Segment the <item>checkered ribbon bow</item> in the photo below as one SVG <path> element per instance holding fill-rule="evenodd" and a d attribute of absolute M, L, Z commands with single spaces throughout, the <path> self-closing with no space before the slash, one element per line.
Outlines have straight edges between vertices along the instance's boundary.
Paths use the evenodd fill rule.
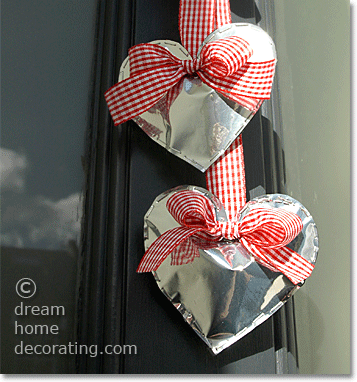
<path fill-rule="evenodd" d="M 216 220 L 215 208 L 210 200 L 205 196 L 194 191 L 179 191 L 167 200 L 167 209 L 181 226 L 169 230 L 164 233 L 149 247 L 140 263 L 137 272 L 144 272 L 155 271 L 170 253 L 192 236 L 208 241 L 214 242 L 224 240 L 238 241 L 261 262 L 271 268 L 284 274 L 295 284 L 304 281 L 311 273 L 314 266 L 297 253 L 286 246 L 295 238 L 302 229 L 303 225 L 300 216 L 282 209 L 261 207 L 253 208 L 242 219 L 222 222 Z"/>
<path fill-rule="evenodd" d="M 187 50 L 188 60 L 180 60 L 163 47 L 155 44 L 139 44 L 129 49 L 130 77 L 116 84 L 104 94 L 115 125 L 118 125 L 143 113 L 153 106 L 176 84 L 186 75 L 197 74 L 204 83 L 231 100 L 238 102 L 244 97 L 263 99 L 269 98 L 275 69 L 275 60 L 260 62 L 249 62 L 253 52 L 248 42 L 236 36 L 227 37 L 205 44 L 198 55 L 202 42 L 216 28 L 231 22 L 229 0 L 181 0 L 179 21 L 181 41 Z"/>

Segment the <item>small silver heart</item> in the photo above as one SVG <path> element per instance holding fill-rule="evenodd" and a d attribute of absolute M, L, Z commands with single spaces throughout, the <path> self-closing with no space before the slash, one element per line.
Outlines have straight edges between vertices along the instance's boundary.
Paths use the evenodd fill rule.
<path fill-rule="evenodd" d="M 170 152 L 188 162 L 203 172 L 217 160 L 243 130 L 264 101 L 257 98 L 249 109 L 241 104 L 233 102 L 203 83 L 199 77 L 186 75 L 150 109 L 133 120 L 153 139 Z M 205 44 L 223 38 L 231 36 L 237 36 L 247 40 L 253 49 L 253 54 L 249 61 L 254 62 L 276 59 L 275 46 L 269 35 L 259 27 L 252 24 L 240 23 L 226 25 L 216 30 L 207 37 L 200 48 L 198 55 Z M 165 40 L 159 40 L 151 42 L 164 47 L 181 60 L 188 60 L 192 58 L 185 48 L 176 42 Z M 119 77 L 119 82 L 130 76 L 129 58 L 126 58 L 121 67 Z"/>

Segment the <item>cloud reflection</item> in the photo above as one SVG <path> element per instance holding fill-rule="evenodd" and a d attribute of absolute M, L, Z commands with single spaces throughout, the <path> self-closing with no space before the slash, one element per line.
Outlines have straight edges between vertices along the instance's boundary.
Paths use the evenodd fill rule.
<path fill-rule="evenodd" d="M 25 248 L 52 249 L 62 249 L 66 247 L 70 241 L 79 243 L 81 225 L 82 207 L 82 200 L 81 193 L 77 192 L 58 200 L 53 200 L 40 195 L 31 195 L 26 192 L 26 186 L 25 177 L 29 175 L 29 162 L 25 155 L 19 154 L 12 150 L 1 148 L 0 166 L 1 170 L 2 215 L 1 240 L 1 245 L 6 246 Z"/>
<path fill-rule="evenodd" d="M 0 148 L 0 182 L 1 190 L 10 189 L 16 192 L 23 192 L 25 183 L 24 174 L 26 169 L 28 165 L 27 159 L 24 155 L 18 154 L 15 151 L 3 148 Z"/>

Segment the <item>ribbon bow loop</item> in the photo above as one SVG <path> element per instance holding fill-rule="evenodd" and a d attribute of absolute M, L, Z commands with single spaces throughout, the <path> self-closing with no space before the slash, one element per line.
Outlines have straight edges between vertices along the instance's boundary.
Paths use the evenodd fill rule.
<path fill-rule="evenodd" d="M 239 232 L 243 239 L 252 244 L 265 248 L 279 248 L 288 244 L 296 237 L 303 227 L 301 219 L 296 214 L 280 209 L 255 208 L 250 211 L 242 220 L 239 224 Z"/>
<path fill-rule="evenodd" d="M 217 232 L 218 228 L 213 204 L 209 199 L 201 195 L 196 192 L 187 190 L 179 192 L 170 197 L 167 203 L 167 209 L 177 222 L 182 226 L 190 228 L 195 228 L 198 230 L 213 234 Z"/>
<path fill-rule="evenodd" d="M 202 68 L 204 68 L 205 72 L 217 78 L 224 77 L 228 77 L 235 73 L 244 66 L 252 55 L 253 51 L 248 42 L 236 36 L 232 36 L 227 38 L 223 38 L 209 43 L 203 46 L 200 56 L 202 61 Z"/>
<path fill-rule="evenodd" d="M 159 69 L 162 67 L 173 67 L 177 68 L 180 66 L 181 60 L 174 55 L 167 49 L 157 44 L 145 43 L 147 44 L 139 44 L 129 49 L 129 57 L 131 78 L 134 78 L 142 73 L 149 71 L 156 68 Z"/>

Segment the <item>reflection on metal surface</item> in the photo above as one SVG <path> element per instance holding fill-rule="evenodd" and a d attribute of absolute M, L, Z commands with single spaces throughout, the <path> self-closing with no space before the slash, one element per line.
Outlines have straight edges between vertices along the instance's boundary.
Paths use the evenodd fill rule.
<path fill-rule="evenodd" d="M 218 159 L 245 127 L 262 104 L 262 100 L 256 99 L 254 106 L 249 109 L 226 98 L 202 82 L 198 76 L 184 76 L 159 102 L 150 109 L 133 120 L 153 139 L 168 150 L 202 171 L 204 171 Z M 253 54 L 250 61 L 265 61 L 277 58 L 274 44 L 268 35 L 260 28 L 252 24 L 238 23 L 224 26 L 211 33 L 205 40 L 200 49 L 206 44 L 215 40 L 231 36 L 240 36 L 249 42 L 253 49 Z M 160 40 L 151 42 L 164 47 L 181 60 L 192 59 L 186 49 L 177 42 L 166 40 Z M 130 77 L 130 66 L 128 57 L 122 64 L 119 76 L 119 81 Z"/>
<path fill-rule="evenodd" d="M 294 286 L 281 272 L 275 272 L 258 263 L 240 243 L 225 241 L 210 244 L 194 241 L 199 250 L 199 257 L 184 265 L 171 265 L 171 257 L 166 258 L 154 275 L 160 289 L 180 312 L 188 323 L 211 349 L 215 355 L 228 347 L 248 333 L 271 316 L 300 286 Z M 300 203 L 286 195 L 274 194 L 261 196 L 247 203 L 241 214 L 240 220 L 252 209 L 266 205 L 271 207 L 282 208 L 295 213 L 301 218 L 304 226 L 302 231 L 289 246 L 309 261 L 315 264 L 318 248 L 318 242 L 316 226 L 310 214 Z M 210 198 L 215 206 L 217 218 L 226 220 L 225 212 L 217 199 L 207 191 L 199 187 L 185 186 L 168 191 L 162 194 L 155 200 L 145 217 L 145 249 L 161 234 L 179 225 L 166 209 L 166 201 L 173 193 L 187 189 L 201 193 Z"/>

